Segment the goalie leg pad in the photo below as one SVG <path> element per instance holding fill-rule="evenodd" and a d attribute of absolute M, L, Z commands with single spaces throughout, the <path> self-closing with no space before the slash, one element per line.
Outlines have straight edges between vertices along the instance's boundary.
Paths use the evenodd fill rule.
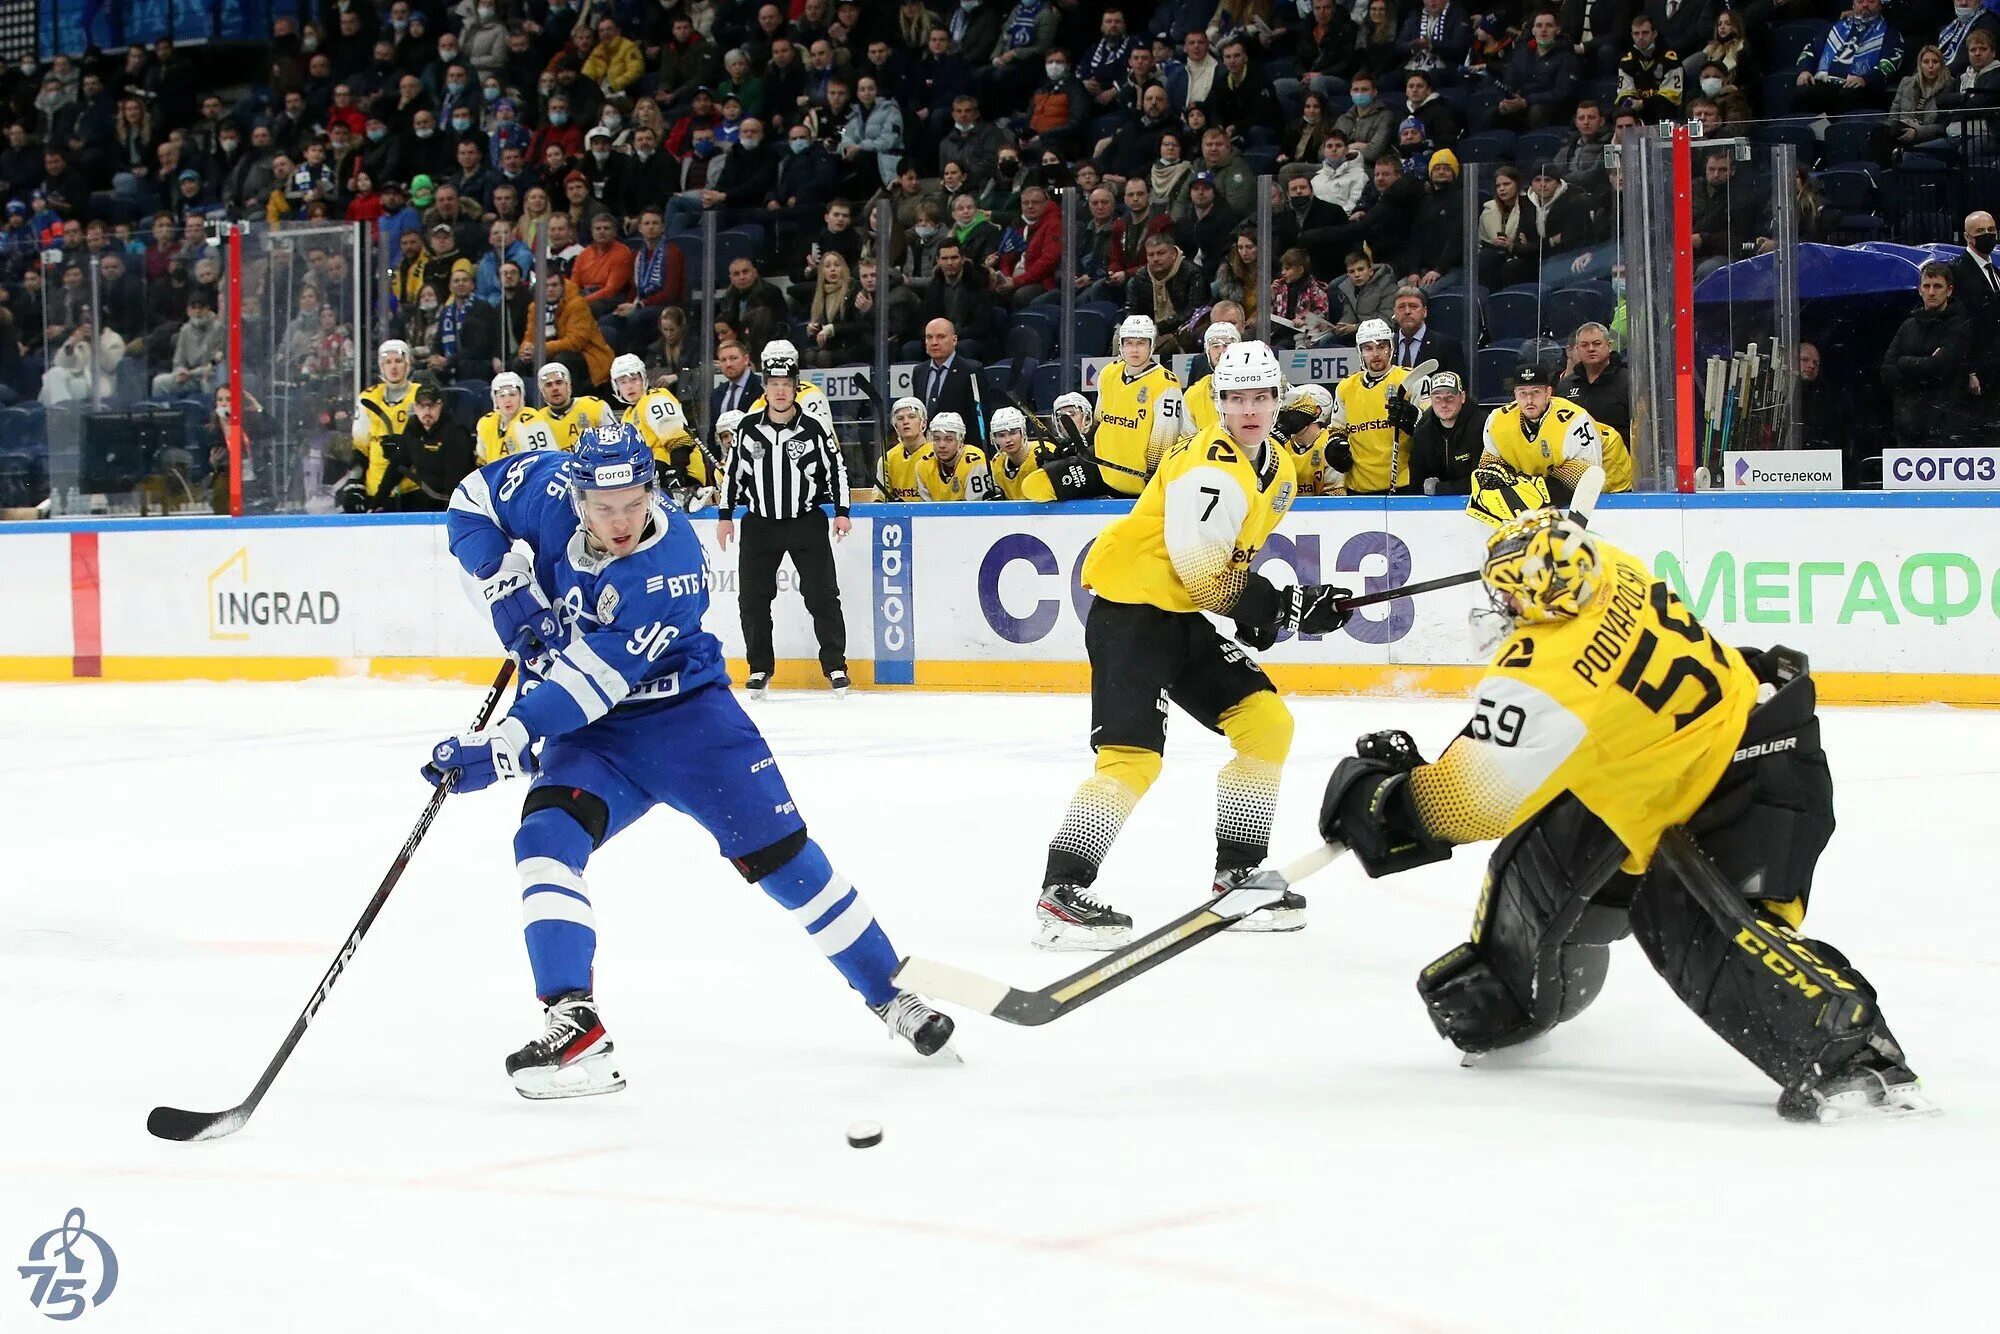
<path fill-rule="evenodd" d="M 1509 835 L 1494 852 L 1474 920 L 1473 939 L 1431 963 L 1420 975 L 1417 986 L 1441 1035 L 1466 1052 L 1482 1052 L 1526 1041 L 1581 1013 L 1599 993 L 1608 972 L 1609 944 L 1626 933 L 1625 914 L 1617 899 L 1616 870 L 1625 852 L 1616 837 L 1580 803 L 1565 795 Z M 1591 901 L 1605 892 L 1605 904 Z"/>

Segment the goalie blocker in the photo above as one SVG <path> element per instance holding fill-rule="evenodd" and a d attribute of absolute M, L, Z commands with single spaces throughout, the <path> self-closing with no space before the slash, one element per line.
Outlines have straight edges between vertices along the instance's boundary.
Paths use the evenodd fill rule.
<path fill-rule="evenodd" d="M 1490 544 L 1485 580 L 1518 626 L 1480 685 L 1476 715 L 1436 764 L 1426 764 L 1407 734 L 1377 733 L 1334 770 L 1321 807 L 1320 834 L 1345 845 L 1372 878 L 1446 860 L 1457 843 L 1496 838 L 1469 938 L 1422 969 L 1417 987 L 1439 1032 L 1468 1054 L 1526 1043 L 1584 1011 L 1603 987 L 1612 943 L 1630 934 L 1674 992 L 1725 1041 L 1780 1085 L 1779 1113 L 1798 1121 L 1930 1111 L 1866 980 L 1836 948 L 1801 934 L 1817 860 L 1833 833 L 1832 783 L 1817 731 L 1814 687 L 1803 656 L 1784 648 L 1738 651 L 1714 640 L 1637 561 L 1542 513 L 1503 527 Z"/>

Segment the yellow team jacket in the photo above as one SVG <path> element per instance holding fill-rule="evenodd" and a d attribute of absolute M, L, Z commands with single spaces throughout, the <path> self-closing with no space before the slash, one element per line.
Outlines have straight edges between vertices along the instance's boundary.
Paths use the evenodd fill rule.
<path fill-rule="evenodd" d="M 1167 611 L 1228 613 L 1241 593 L 1257 551 L 1289 509 L 1298 488 L 1291 451 L 1274 444 L 1264 448 L 1261 468 L 1217 425 L 1169 448 L 1132 510 L 1103 530 L 1084 562 L 1082 580 L 1099 595 L 1120 603 L 1155 606 Z"/>
<path fill-rule="evenodd" d="M 525 409 L 513 428 L 519 444 L 515 452 L 543 449 L 558 449 L 569 453 L 574 450 L 583 431 L 618 421 L 601 399 L 587 395 L 575 397 L 561 412 L 545 406 L 537 410 L 531 422 Z"/>
<path fill-rule="evenodd" d="M 1606 475 L 1604 492 L 1631 492 L 1634 472 L 1634 464 L 1625 440 L 1615 429 L 1604 423 L 1596 423 L 1604 458 L 1602 465 Z"/>
<path fill-rule="evenodd" d="M 1625 871 L 1645 872 L 1664 830 L 1689 818 L 1706 801 L 1732 760 L 1760 685 L 1738 650 L 1713 638 L 1640 560 L 1599 540 L 1600 586 L 1582 615 L 1566 621 L 1522 626 L 1501 648 L 1476 690 L 1475 716 L 1437 761 L 1412 771 L 1411 792 L 1426 828 L 1455 843 L 1501 838 L 1568 791 L 1605 823 L 1626 847 Z"/>
<path fill-rule="evenodd" d="M 386 382 L 379 382 L 359 394 L 352 417 L 351 435 L 354 451 L 364 462 L 364 486 L 367 494 L 376 496 L 386 478 L 389 463 L 383 447 L 388 439 L 401 433 L 412 419 L 415 402 L 415 383 L 406 381 L 399 396 L 392 399 Z M 405 477 L 394 489 L 394 495 L 404 495 L 419 489 L 414 479 Z"/>
<path fill-rule="evenodd" d="M 1102 369 L 1098 389 L 1098 422 L 1093 438 L 1093 450 L 1100 462 L 1118 465 L 1100 469 L 1104 481 L 1111 489 L 1127 495 L 1139 495 L 1166 450 L 1180 438 L 1185 407 L 1178 382 L 1172 371 L 1154 360 L 1129 380 L 1125 363 L 1119 359 Z"/>
<path fill-rule="evenodd" d="M 1603 450 L 1598 428 L 1588 412 L 1571 401 L 1555 395 L 1541 421 L 1531 424 L 1524 419 L 1518 405 L 1510 403 L 1490 414 L 1484 429 L 1483 458 L 1501 460 L 1524 475 L 1554 477 L 1573 487 L 1589 465 L 1603 466 Z M 1626 480 L 1629 488 L 1630 467 L 1627 459 Z M 1607 469 L 1606 490 L 1612 489 Z"/>
<path fill-rule="evenodd" d="M 989 459 L 994 498 L 1015 501 L 1048 502 L 1054 499 L 1053 489 L 1043 469 L 1043 463 L 1052 447 L 1047 442 L 1030 440 L 1023 460 L 1017 465 L 996 448 Z"/>
<path fill-rule="evenodd" d="M 942 502 L 986 499 L 992 483 L 986 453 L 978 446 L 966 444 L 961 449 L 954 468 L 947 473 L 933 446 L 923 450 L 915 458 L 918 499 Z"/>
<path fill-rule="evenodd" d="M 1364 370 L 1344 379 L 1335 387 L 1332 429 L 1346 436 L 1354 465 L 1346 472 L 1345 486 L 1350 494 L 1383 494 L 1390 489 L 1389 469 L 1392 450 L 1396 457 L 1395 487 L 1408 486 L 1410 441 L 1407 437 L 1398 442 L 1386 416 L 1389 393 L 1407 377 L 1407 369 L 1393 366 L 1377 381 Z"/>
<path fill-rule="evenodd" d="M 644 393 L 639 401 L 624 411 L 621 421 L 637 429 L 660 464 L 674 468 L 697 485 L 706 485 L 710 479 L 706 457 L 688 428 L 684 411 L 677 397 L 665 388 L 653 388 Z"/>
<path fill-rule="evenodd" d="M 934 452 L 927 438 L 920 437 L 915 450 L 906 450 L 900 441 L 892 441 L 883 452 L 878 464 L 878 481 L 884 502 L 913 502 L 922 498 L 919 493 L 918 474 L 919 461 Z"/>
<path fill-rule="evenodd" d="M 1195 381 L 1186 389 L 1184 398 L 1188 423 L 1188 434 L 1193 434 L 1218 424 L 1218 408 L 1214 398 L 1212 375 L 1206 375 Z"/>
<path fill-rule="evenodd" d="M 475 433 L 475 461 L 480 467 L 504 457 L 523 451 L 514 429 L 517 424 L 524 424 L 540 418 L 538 410 L 530 407 L 523 407 L 505 429 L 501 427 L 498 410 L 490 411 L 479 419 Z"/>
<path fill-rule="evenodd" d="M 1304 443 L 1288 439 L 1286 445 L 1293 455 L 1299 495 L 1316 495 L 1331 494 L 1340 474 L 1328 463 L 1327 448 L 1333 437 L 1332 427 L 1319 430 Z"/>

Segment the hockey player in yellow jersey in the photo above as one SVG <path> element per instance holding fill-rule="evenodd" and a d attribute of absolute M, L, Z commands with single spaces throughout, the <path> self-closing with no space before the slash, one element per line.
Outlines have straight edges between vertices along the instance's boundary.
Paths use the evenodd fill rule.
<path fill-rule="evenodd" d="M 1407 733 L 1375 733 L 1335 770 L 1322 803 L 1321 834 L 1351 850 L 1371 877 L 1447 859 L 1456 844 L 1499 839 L 1485 872 L 1470 938 L 1423 969 L 1418 988 L 1440 1033 L 1470 1055 L 1535 1039 L 1584 1010 L 1603 985 L 1612 943 L 1630 933 L 1669 985 L 1717 1034 L 1781 1086 L 1779 1113 L 1799 1121 L 1930 1111 L 1864 977 L 1834 948 L 1801 934 L 1816 863 L 1834 828 L 1831 779 L 1818 736 L 1813 682 L 1803 656 L 1786 648 L 1740 651 L 1713 638 L 1642 561 L 1586 532 L 1575 518 L 1547 508 L 1506 523 L 1488 541 L 1482 576 L 1504 639 L 1476 690 L 1473 717 L 1435 762 L 1425 763 Z"/>
<path fill-rule="evenodd" d="M 503 457 L 519 452 L 524 448 L 515 429 L 516 424 L 531 422 L 539 415 L 536 410 L 525 406 L 525 384 L 515 372 L 503 372 L 492 379 L 490 393 L 493 410 L 480 418 L 475 429 L 475 457 L 478 465 L 483 466 Z"/>
<path fill-rule="evenodd" d="M 930 449 L 918 455 L 916 471 L 919 499 L 936 502 L 986 500 L 991 483 L 986 454 L 977 446 L 966 443 L 967 426 L 957 412 L 944 412 L 929 420 Z"/>
<path fill-rule="evenodd" d="M 988 499 L 1045 502 L 1054 500 L 1052 487 L 1042 465 L 1054 447 L 1045 442 L 1032 440 L 1028 435 L 1026 418 L 1020 409 L 1008 405 L 995 411 L 989 424 L 992 453 L 989 461 L 992 485 Z"/>
<path fill-rule="evenodd" d="M 390 339 L 379 345 L 378 365 L 382 378 L 359 395 L 352 413 L 351 434 L 355 462 L 335 493 L 341 508 L 349 512 L 394 508 L 403 497 L 419 489 L 413 478 L 405 477 L 391 484 L 386 442 L 401 434 L 408 426 L 416 403 L 410 347 L 404 340 Z"/>
<path fill-rule="evenodd" d="M 1226 348 L 1240 341 L 1240 330 L 1236 324 L 1225 319 L 1213 319 L 1203 334 L 1203 348 L 1212 371 L 1195 380 L 1185 391 L 1187 424 L 1183 434 L 1192 434 L 1216 425 L 1217 415 L 1213 394 L 1212 369 Z"/>
<path fill-rule="evenodd" d="M 914 397 L 903 397 L 894 402 L 891 412 L 891 424 L 895 438 L 884 449 L 878 462 L 877 477 L 882 500 L 892 502 L 912 502 L 921 499 L 918 484 L 918 460 L 930 450 L 930 441 L 926 435 L 927 413 L 922 401 Z"/>
<path fill-rule="evenodd" d="M 1040 946 L 1055 949 L 1113 949 L 1129 939 L 1132 919 L 1094 897 L 1092 886 L 1122 823 L 1159 774 L 1165 746 L 1168 702 L 1229 740 L 1235 755 L 1217 778 L 1215 892 L 1223 894 L 1249 877 L 1267 854 L 1270 824 L 1293 726 L 1289 712 L 1256 662 L 1217 631 L 1210 614 L 1233 619 L 1244 642 L 1266 649 L 1283 629 L 1326 635 L 1346 624 L 1345 591 L 1321 584 L 1280 590 L 1250 568 L 1257 552 L 1290 507 L 1297 489 L 1290 453 L 1272 438 L 1283 386 L 1278 361 L 1266 345 L 1250 341 L 1227 348 L 1215 371 L 1219 424 L 1171 447 L 1132 510 L 1102 530 L 1083 565 L 1081 579 L 1096 595 L 1085 622 L 1085 647 L 1091 666 L 1091 743 L 1096 753 L 1094 774 L 1077 789 L 1051 845 L 1038 909 Z M 1304 925 L 1304 898 L 1293 896 L 1243 921 L 1244 929 L 1295 930 Z"/>
<path fill-rule="evenodd" d="M 1360 324 L 1356 340 L 1364 368 L 1340 382 L 1333 391 L 1334 408 L 1330 424 L 1329 461 L 1334 470 L 1344 474 L 1347 495 L 1380 495 L 1393 489 L 1401 489 L 1410 486 L 1410 441 L 1420 415 L 1418 404 L 1402 389 L 1408 371 L 1392 365 L 1392 335 L 1387 322 L 1372 318 Z"/>
<path fill-rule="evenodd" d="M 517 452 L 542 449 L 555 449 L 572 453 L 584 431 L 614 426 L 619 423 L 608 405 L 594 396 L 574 396 L 570 371 L 562 362 L 551 361 L 543 365 L 537 377 L 543 404 L 534 418 L 517 422 L 513 430 L 518 443 Z"/>
<path fill-rule="evenodd" d="M 1550 368 L 1529 359 L 1518 364 L 1511 381 L 1513 401 L 1491 413 L 1485 426 L 1481 458 L 1473 474 L 1473 502 L 1478 505 L 1482 490 L 1506 487 L 1520 477 L 1547 478 L 1551 502 L 1566 503 L 1581 476 L 1592 467 L 1604 468 L 1603 441 L 1593 417 L 1578 404 L 1554 395 L 1555 377 Z M 1611 490 L 1611 475 L 1606 468 L 1605 490 Z M 1623 471 L 1629 488 L 1629 461 Z"/>
<path fill-rule="evenodd" d="M 1182 436 L 1185 407 L 1177 377 L 1153 356 L 1158 333 L 1150 316 L 1129 316 L 1119 325 L 1117 345 L 1119 357 L 1100 372 L 1093 450 L 1104 485 L 1111 494 L 1138 495 L 1157 466 L 1163 451 Z"/>
<path fill-rule="evenodd" d="M 1332 411 L 1332 395 L 1320 385 L 1306 384 L 1293 390 L 1291 399 L 1278 418 L 1277 432 L 1292 454 L 1300 495 L 1338 494 L 1340 474 L 1331 468 L 1327 455 L 1333 432 L 1325 423 Z"/>
<path fill-rule="evenodd" d="M 698 510 L 713 502 L 712 471 L 704 450 L 691 431 L 679 399 L 665 387 L 647 388 L 644 360 L 634 354 L 623 354 L 613 360 L 610 375 L 613 393 L 622 408 L 621 421 L 636 428 L 659 464 L 659 485 L 685 509 Z"/>
<path fill-rule="evenodd" d="M 813 382 L 801 379 L 797 383 L 796 403 L 800 411 L 820 424 L 833 440 L 836 449 L 840 448 L 840 440 L 831 414 L 830 403 L 823 389 Z M 787 340 L 779 339 L 766 344 L 762 355 L 767 358 L 790 359 L 794 365 L 799 364 L 799 355 L 796 346 Z M 766 399 L 761 395 L 751 407 L 750 411 L 754 412 L 766 406 Z"/>

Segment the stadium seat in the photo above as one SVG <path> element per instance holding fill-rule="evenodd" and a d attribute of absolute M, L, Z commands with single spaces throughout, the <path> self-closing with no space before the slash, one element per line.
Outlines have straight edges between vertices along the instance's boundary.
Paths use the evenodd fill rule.
<path fill-rule="evenodd" d="M 1822 148 L 1810 122 L 1799 120 L 1779 120 L 1758 124 L 1751 128 L 1750 136 L 1754 142 L 1768 145 L 1790 144 L 1798 151 L 1798 164 L 1810 169 L 1817 163 Z"/>
<path fill-rule="evenodd" d="M 1766 49 L 1773 69 L 1782 71 L 1788 83 L 1795 83 L 1799 59 L 1808 47 L 1817 48 L 1832 26 L 1828 21 L 1820 19 L 1796 19 L 1779 23 L 1772 28 Z"/>
<path fill-rule="evenodd" d="M 1830 206 L 1842 212 L 1872 213 L 1876 206 L 1877 190 L 1873 173 L 1857 168 L 1837 168 L 1817 173 L 1815 179 L 1823 199 Z"/>
<path fill-rule="evenodd" d="M 1462 162 L 1505 162 L 1511 160 L 1517 137 L 1514 132 L 1502 129 L 1486 131 L 1468 136 L 1453 149 Z"/>
<path fill-rule="evenodd" d="M 1247 165 L 1259 176 L 1269 175 L 1274 172 L 1279 149 L 1251 145 L 1240 150 Z"/>
<path fill-rule="evenodd" d="M 1608 284 L 1594 283 L 1590 285 L 1562 289 L 1550 295 L 1546 308 L 1546 325 L 1553 336 L 1566 341 L 1581 324 L 1592 322 L 1610 325 L 1616 302 Z"/>
<path fill-rule="evenodd" d="M 1478 350 L 1473 365 L 1473 390 L 1476 401 L 1487 406 L 1507 401 L 1506 379 L 1513 373 L 1518 360 L 1518 352 L 1512 347 L 1489 347 Z"/>
<path fill-rule="evenodd" d="M 669 246 L 681 253 L 688 290 L 692 294 L 699 290 L 703 254 L 702 239 L 699 234 L 676 237 L 670 240 Z M 720 267 L 715 279 L 718 287 L 726 281 L 726 276 Z"/>
<path fill-rule="evenodd" d="M 1823 161 L 1832 166 L 1863 162 L 1875 162 L 1886 142 L 1882 135 L 1884 121 L 1871 117 L 1832 119 L 1827 127 L 1823 141 Z"/>
<path fill-rule="evenodd" d="M 1517 340 L 1535 337 L 1540 333 L 1542 300 L 1537 292 L 1509 289 L 1492 295 L 1485 304 L 1485 318 L 1488 335 L 1493 340 Z"/>
<path fill-rule="evenodd" d="M 1787 70 L 1764 75 L 1761 85 L 1763 108 L 1766 115 L 1772 117 L 1781 117 L 1790 115 L 1796 91 L 1796 76 L 1794 72 Z"/>
<path fill-rule="evenodd" d="M 1036 340 L 1035 356 L 1045 361 L 1056 355 L 1058 347 L 1058 334 L 1059 314 L 1053 309 L 1032 307 L 1013 314 L 1014 327 L 1029 331 Z"/>
<path fill-rule="evenodd" d="M 1116 326 L 1112 320 L 1099 313 L 1079 311 L 1076 317 L 1075 355 L 1084 357 L 1112 355 L 1115 351 L 1112 341 Z"/>
<path fill-rule="evenodd" d="M 1045 364 L 1037 367 L 1033 375 L 1033 401 L 1038 413 L 1045 415 L 1052 412 L 1055 398 L 1060 392 L 1061 365 Z"/>
<path fill-rule="evenodd" d="M 721 286 L 725 280 L 725 268 L 737 258 L 746 258 L 755 261 L 759 259 L 759 248 L 747 229 L 730 228 L 718 233 L 715 242 L 715 255 L 717 286 Z"/>
<path fill-rule="evenodd" d="M 1427 322 L 1448 337 L 1463 341 L 1466 336 L 1466 321 L 1469 308 L 1474 310 L 1474 320 L 1478 318 L 1470 294 L 1461 289 L 1434 294 L 1429 298 Z M 1478 326 L 1476 322 L 1473 331 L 1477 342 Z"/>
<path fill-rule="evenodd" d="M 1562 146 L 1568 132 L 1560 129 L 1546 128 L 1520 135 L 1513 147 L 1514 161 L 1530 172 L 1540 163 L 1553 159 Z"/>

